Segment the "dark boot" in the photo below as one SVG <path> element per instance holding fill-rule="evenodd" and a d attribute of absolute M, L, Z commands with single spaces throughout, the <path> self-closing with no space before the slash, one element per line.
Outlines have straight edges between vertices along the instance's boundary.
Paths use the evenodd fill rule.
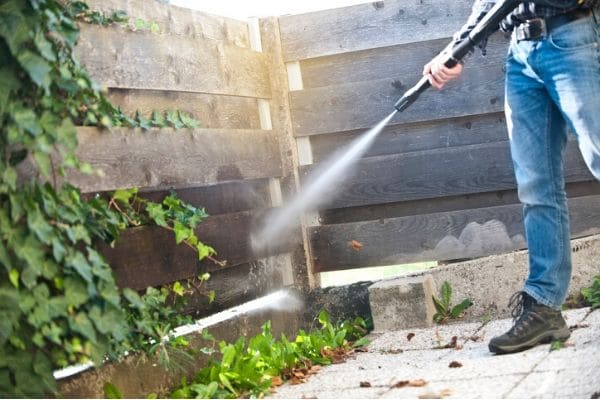
<path fill-rule="evenodd" d="M 560 311 L 538 303 L 530 296 L 524 292 L 517 292 L 510 298 L 509 307 L 513 307 L 512 313 L 514 324 L 512 328 L 504 334 L 493 338 L 489 343 L 489 350 L 494 353 L 501 354 L 517 352 L 527 349 L 542 343 L 548 343 L 555 340 L 563 341 L 569 338 L 570 332 L 562 316 Z"/>

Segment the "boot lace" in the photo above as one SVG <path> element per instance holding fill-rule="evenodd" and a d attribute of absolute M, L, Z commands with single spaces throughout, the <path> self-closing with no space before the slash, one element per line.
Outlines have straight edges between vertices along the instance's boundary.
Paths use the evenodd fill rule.
<path fill-rule="evenodd" d="M 531 301 L 528 295 L 524 291 L 519 291 L 512 295 L 509 301 L 509 308 L 512 307 L 511 314 L 513 321 L 513 327 L 509 330 L 508 334 L 518 336 L 521 331 L 526 329 L 531 322 L 530 313 L 528 312 L 531 307 Z"/>

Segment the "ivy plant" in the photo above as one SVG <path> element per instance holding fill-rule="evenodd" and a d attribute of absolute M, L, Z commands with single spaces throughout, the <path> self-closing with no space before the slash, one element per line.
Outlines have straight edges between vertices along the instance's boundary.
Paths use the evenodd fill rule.
<path fill-rule="evenodd" d="M 174 196 L 169 196 L 161 204 L 140 200 L 134 191 L 116 191 L 107 198 L 100 196 L 82 196 L 79 189 L 67 183 L 58 186 L 57 179 L 68 169 L 77 169 L 85 173 L 92 173 L 92 167 L 76 158 L 77 137 L 76 126 L 89 125 L 108 128 L 114 126 L 142 126 L 145 121 L 141 116 L 129 117 L 109 102 L 102 91 L 72 55 L 79 33 L 77 20 L 86 15 L 94 21 L 85 3 L 53 0 L 1 0 L 0 8 L 0 394 L 11 397 L 48 396 L 57 392 L 52 370 L 75 363 L 93 362 L 99 364 L 109 357 L 120 357 L 125 350 L 145 349 L 154 353 L 163 351 L 163 338 L 181 317 L 168 305 L 183 292 L 181 282 L 168 288 L 152 289 L 141 295 L 130 289 L 118 289 L 110 267 L 94 246 L 100 241 L 114 243 L 123 229 L 143 223 L 153 223 L 174 231 L 176 242 L 185 242 L 196 250 L 200 259 L 214 257 L 214 250 L 200 242 L 194 232 L 195 226 L 206 216 L 204 211 L 182 203 Z M 181 127 L 193 124 L 185 114 L 170 112 L 163 119 Z M 149 126 L 158 126 L 161 114 L 157 114 Z M 115 20 L 123 17 L 114 13 Z"/>

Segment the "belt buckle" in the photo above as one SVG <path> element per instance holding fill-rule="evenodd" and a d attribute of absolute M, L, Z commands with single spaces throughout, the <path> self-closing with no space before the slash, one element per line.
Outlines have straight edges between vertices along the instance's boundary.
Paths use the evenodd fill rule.
<path fill-rule="evenodd" d="M 539 18 L 530 19 L 519 25 L 516 32 L 517 40 L 536 40 L 541 38 L 547 36 L 547 28 L 545 19 Z"/>

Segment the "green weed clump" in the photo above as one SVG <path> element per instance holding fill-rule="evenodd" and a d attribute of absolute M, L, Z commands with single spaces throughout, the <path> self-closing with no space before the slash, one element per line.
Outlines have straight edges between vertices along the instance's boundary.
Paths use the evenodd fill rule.
<path fill-rule="evenodd" d="M 369 342 L 363 337 L 367 332 L 367 325 L 361 318 L 336 324 L 331 323 L 329 314 L 323 310 L 317 317 L 321 327 L 310 332 L 300 331 L 295 340 L 291 341 L 283 333 L 279 341 L 273 336 L 270 322 L 263 324 L 261 333 L 251 338 L 247 343 L 245 338 L 241 337 L 234 343 L 220 342 L 207 366 L 198 372 L 192 382 L 188 382 L 184 379 L 179 387 L 169 395 L 174 398 L 218 398 L 259 397 L 270 391 L 271 387 L 279 385 L 286 380 L 302 380 L 316 370 L 318 365 L 325 365 L 340 361 L 355 349 L 364 346 Z M 213 346 L 217 346 L 214 338 L 205 333 L 205 339 L 213 340 Z M 208 348 L 204 348 L 203 352 L 208 352 Z"/>
<path fill-rule="evenodd" d="M 440 297 L 432 296 L 436 310 L 436 312 L 433 317 L 434 321 L 440 324 L 447 322 L 450 319 L 455 319 L 459 318 L 464 314 L 465 310 L 473 305 L 473 302 L 468 298 L 456 305 L 452 307 L 452 289 L 450 284 L 445 280 L 440 290 Z"/>

